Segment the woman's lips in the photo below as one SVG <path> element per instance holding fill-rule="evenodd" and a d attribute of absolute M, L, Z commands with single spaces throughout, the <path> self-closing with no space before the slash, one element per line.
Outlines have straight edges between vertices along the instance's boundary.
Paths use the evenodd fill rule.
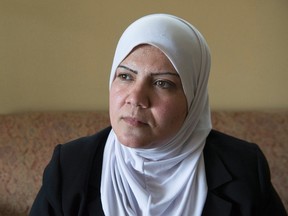
<path fill-rule="evenodd" d="M 122 118 L 124 121 L 125 122 L 130 125 L 136 127 L 138 127 L 147 126 L 148 124 L 144 122 L 137 118 L 133 117 L 122 117 Z"/>

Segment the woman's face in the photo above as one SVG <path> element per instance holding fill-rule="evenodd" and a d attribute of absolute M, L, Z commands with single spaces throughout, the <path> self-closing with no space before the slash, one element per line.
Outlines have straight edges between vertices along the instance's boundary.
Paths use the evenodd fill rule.
<path fill-rule="evenodd" d="M 142 45 L 135 48 L 120 64 L 116 70 L 115 78 L 111 85 L 110 94 L 110 118 L 112 126 L 120 142 L 128 147 L 143 148 L 148 148 L 157 146 L 166 142 L 174 136 L 180 129 L 187 115 L 187 101 L 182 86 L 181 79 L 173 66 L 166 56 L 157 48 L 150 45 Z"/>

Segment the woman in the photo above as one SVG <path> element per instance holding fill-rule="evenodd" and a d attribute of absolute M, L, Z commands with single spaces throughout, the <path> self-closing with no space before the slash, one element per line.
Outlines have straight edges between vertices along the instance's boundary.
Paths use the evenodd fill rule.
<path fill-rule="evenodd" d="M 109 216 L 122 215 L 191 215 L 195 216 L 200 215 L 286 215 L 284 208 L 270 181 L 269 170 L 266 160 L 257 146 L 212 130 L 209 107 L 207 85 L 210 68 L 210 53 L 205 40 L 195 27 L 177 17 L 165 14 L 155 14 L 146 16 L 136 21 L 127 28 L 118 42 L 110 76 L 110 118 L 112 128 L 107 128 L 93 136 L 87 137 L 56 147 L 51 161 L 45 170 L 42 187 L 34 203 L 30 215 L 105 215 Z"/>

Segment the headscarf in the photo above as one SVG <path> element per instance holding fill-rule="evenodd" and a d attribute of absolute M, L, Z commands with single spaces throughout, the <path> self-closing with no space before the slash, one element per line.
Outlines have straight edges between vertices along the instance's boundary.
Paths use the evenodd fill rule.
<path fill-rule="evenodd" d="M 145 149 L 128 147 L 120 143 L 112 128 L 107 140 L 104 152 L 101 186 L 101 194 L 102 206 L 106 216 L 122 215 L 152 216 L 161 215 L 191 215 L 196 216 L 201 215 L 206 200 L 207 188 L 203 151 L 206 139 L 211 129 L 211 121 L 207 86 L 210 69 L 210 53 L 207 43 L 199 31 L 193 26 L 181 18 L 166 14 L 151 14 L 138 19 L 127 28 L 122 35 L 117 45 L 110 76 L 110 88 L 115 76 L 116 69 L 119 65 L 136 46 L 143 44 L 149 44 L 158 48 L 164 53 L 173 65 L 181 79 L 188 106 L 187 116 L 178 133 L 167 143 L 158 147 Z"/>

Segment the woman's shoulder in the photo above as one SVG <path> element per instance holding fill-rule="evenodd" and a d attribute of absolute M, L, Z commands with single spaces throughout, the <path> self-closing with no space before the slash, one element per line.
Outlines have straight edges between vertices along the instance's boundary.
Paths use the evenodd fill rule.
<path fill-rule="evenodd" d="M 257 144 L 246 141 L 223 133 L 215 130 L 212 130 L 207 138 L 204 150 L 204 156 L 207 167 L 215 167 L 215 161 L 221 161 L 228 170 L 236 175 L 242 175 L 244 171 L 244 173 L 253 172 L 258 169 L 260 164 L 264 170 L 267 170 L 268 166 L 266 158 Z"/>
<path fill-rule="evenodd" d="M 55 149 L 51 159 L 45 170 L 44 175 L 44 179 L 56 181 L 60 180 L 64 182 L 74 182 L 70 179 L 78 179 L 79 184 L 82 182 L 83 183 L 92 166 L 96 158 L 96 164 L 102 164 L 103 153 L 106 142 L 106 140 L 111 129 L 112 128 L 108 127 L 97 133 L 91 136 L 83 137 L 69 142 L 65 144 L 59 144 Z M 47 180 L 46 183 L 51 184 Z M 81 181 L 79 179 L 83 179 Z"/>
<path fill-rule="evenodd" d="M 213 173 L 217 163 L 218 164 L 222 164 L 225 169 L 236 178 L 241 179 L 250 179 L 252 183 L 258 176 L 259 178 L 258 174 L 263 177 L 265 181 L 270 179 L 270 175 L 269 166 L 265 157 L 258 145 L 223 133 L 218 131 L 212 130 L 207 138 L 206 143 L 204 150 L 204 156 L 206 169 L 207 173 Z"/>
<path fill-rule="evenodd" d="M 79 138 L 64 144 L 59 145 L 56 149 L 58 148 L 59 156 L 59 161 L 61 165 L 64 169 L 63 172 L 67 172 L 71 169 L 73 172 L 77 170 L 81 171 L 83 169 L 87 169 L 84 167 L 89 167 L 93 163 L 94 159 L 101 161 L 103 156 L 103 153 L 107 138 L 111 129 L 111 126 L 100 131 L 93 135 Z"/>
<path fill-rule="evenodd" d="M 229 202 L 233 199 L 233 205 L 238 212 L 241 210 L 243 215 L 247 215 L 254 211 L 253 215 L 286 215 L 283 205 L 270 180 L 270 170 L 265 156 L 257 145 L 246 141 L 223 133 L 218 131 L 212 130 L 206 140 L 206 144 L 204 150 L 204 156 L 206 176 L 209 191 L 213 191 L 208 197 L 210 202 L 215 195 Z M 212 204 L 210 203 L 206 209 L 208 212 Z M 218 207 L 218 202 L 214 205 Z M 250 209 L 252 205 L 254 209 Z"/>
<path fill-rule="evenodd" d="M 100 148 L 105 146 L 106 140 L 111 130 L 111 127 L 107 127 L 96 133 L 92 135 L 79 138 L 66 143 L 61 145 L 61 154 L 67 154 L 71 156 L 71 157 L 75 156 L 79 157 L 82 153 L 85 156 L 88 152 L 88 154 L 93 152 L 93 150 Z"/>
<path fill-rule="evenodd" d="M 211 148 L 214 150 L 222 151 L 227 152 L 227 151 L 241 153 L 241 152 L 246 153 L 250 151 L 254 152 L 259 150 L 259 148 L 257 144 L 232 136 L 216 130 L 211 130 L 211 131 L 207 138 L 205 148 L 209 149 Z"/>

